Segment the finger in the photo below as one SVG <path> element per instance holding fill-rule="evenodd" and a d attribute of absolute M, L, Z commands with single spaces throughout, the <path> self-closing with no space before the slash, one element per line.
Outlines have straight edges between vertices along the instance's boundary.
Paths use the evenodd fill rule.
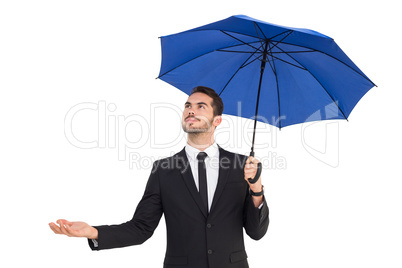
<path fill-rule="evenodd" d="M 246 169 L 244 172 L 244 174 L 248 176 L 251 175 L 255 175 L 256 173 L 256 169 Z"/>
<path fill-rule="evenodd" d="M 256 174 L 246 174 L 245 177 L 246 180 L 250 179 L 254 179 L 255 175 Z"/>
<path fill-rule="evenodd" d="M 72 226 L 73 223 L 69 221 L 64 219 L 60 219 L 59 221 L 61 222 L 66 226 Z"/>
<path fill-rule="evenodd" d="M 76 230 L 73 228 L 72 227 L 74 223 L 63 219 L 59 221 L 63 223 L 62 226 L 62 232 L 66 235 L 70 237 L 75 237 L 80 236 L 80 232 L 77 230 Z"/>
<path fill-rule="evenodd" d="M 65 235 L 70 236 L 70 234 L 68 233 L 64 224 L 64 221 L 62 220 L 58 220 L 57 223 L 59 224 L 61 233 Z"/>
<path fill-rule="evenodd" d="M 256 172 L 257 174 L 257 168 L 253 168 L 255 167 L 251 168 L 248 168 L 244 170 L 244 174 L 248 176 L 250 176 L 251 174 L 252 177 L 255 176 Z"/>
<path fill-rule="evenodd" d="M 77 236 L 74 231 L 67 223 L 65 226 L 64 224 L 65 231 L 69 237 L 75 237 Z"/>
<path fill-rule="evenodd" d="M 251 167 L 256 168 L 258 163 L 258 160 L 254 159 L 253 161 L 255 162 L 250 163 L 250 166 L 253 166 Z"/>
<path fill-rule="evenodd" d="M 254 159 L 255 158 L 251 156 L 250 155 L 246 161 L 246 164 L 252 163 Z"/>
<path fill-rule="evenodd" d="M 60 219 L 56 222 L 60 225 L 63 225 L 64 229 L 66 226 L 71 226 L 72 224 L 72 222 L 70 222 L 64 219 Z"/>
<path fill-rule="evenodd" d="M 243 170 L 246 172 L 252 172 L 257 170 L 257 167 L 253 166 L 248 166 L 250 167 L 247 167 Z"/>
<path fill-rule="evenodd" d="M 249 171 L 250 170 L 256 170 L 257 166 L 256 164 L 252 163 L 253 164 L 248 164 L 245 166 L 245 170 Z"/>
<path fill-rule="evenodd" d="M 247 172 L 256 171 L 257 170 L 257 166 L 255 165 L 247 165 L 246 167 L 245 165 L 244 171 Z"/>
<path fill-rule="evenodd" d="M 59 225 L 58 227 L 55 223 L 51 222 L 53 223 L 49 223 L 49 225 L 52 231 L 56 234 L 62 234 L 61 229 L 60 231 Z"/>

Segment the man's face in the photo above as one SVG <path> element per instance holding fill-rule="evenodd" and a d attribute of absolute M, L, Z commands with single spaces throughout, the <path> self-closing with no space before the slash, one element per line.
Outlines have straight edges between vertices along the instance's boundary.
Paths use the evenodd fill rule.
<path fill-rule="evenodd" d="M 195 93 L 190 95 L 186 103 L 184 108 L 182 120 L 182 124 L 183 130 L 187 133 L 201 133 L 208 132 L 215 129 L 216 126 L 220 124 L 221 120 L 221 116 L 213 116 L 212 98 L 207 95 L 203 93 Z"/>

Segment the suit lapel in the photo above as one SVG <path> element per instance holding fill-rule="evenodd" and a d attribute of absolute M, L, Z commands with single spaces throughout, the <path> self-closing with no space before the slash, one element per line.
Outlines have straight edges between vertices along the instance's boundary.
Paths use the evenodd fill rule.
<path fill-rule="evenodd" d="M 195 184 L 194 177 L 193 178 L 191 167 L 190 167 L 188 159 L 184 149 L 178 153 L 179 165 L 179 169 L 181 173 L 183 181 L 188 189 L 197 205 L 206 218 L 208 214 L 202 202 L 201 196 L 200 195 Z"/>

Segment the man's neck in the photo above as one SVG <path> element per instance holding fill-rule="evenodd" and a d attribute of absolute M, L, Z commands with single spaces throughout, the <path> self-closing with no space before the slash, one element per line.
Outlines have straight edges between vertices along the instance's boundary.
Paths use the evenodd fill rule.
<path fill-rule="evenodd" d="M 209 133 L 188 133 L 187 138 L 187 143 L 193 147 L 198 149 L 201 151 L 203 151 L 214 143 L 214 136 Z"/>

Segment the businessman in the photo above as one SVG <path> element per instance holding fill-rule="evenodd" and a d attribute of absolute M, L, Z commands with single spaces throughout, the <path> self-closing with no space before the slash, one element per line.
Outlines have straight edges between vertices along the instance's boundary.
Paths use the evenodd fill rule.
<path fill-rule="evenodd" d="M 125 223 L 117 225 L 91 226 L 83 222 L 71 222 L 61 219 L 49 224 L 54 233 L 75 237 L 87 237 L 91 250 L 100 250 L 141 244 L 151 237 L 159 222 L 163 213 L 165 217 L 167 230 L 167 246 L 163 268 L 248 268 L 247 256 L 244 245 L 243 229 L 252 239 L 259 240 L 265 235 L 269 223 L 268 210 L 260 177 L 256 183 L 251 184 L 248 179 L 256 177 L 258 160 L 254 158 L 228 152 L 217 145 L 214 140 L 214 130 L 222 123 L 223 102 L 213 89 L 200 86 L 193 89 L 185 104 L 182 119 L 182 126 L 187 135 L 187 143 L 184 149 L 172 156 L 155 162 L 152 169 L 144 194 L 131 220 Z"/>

